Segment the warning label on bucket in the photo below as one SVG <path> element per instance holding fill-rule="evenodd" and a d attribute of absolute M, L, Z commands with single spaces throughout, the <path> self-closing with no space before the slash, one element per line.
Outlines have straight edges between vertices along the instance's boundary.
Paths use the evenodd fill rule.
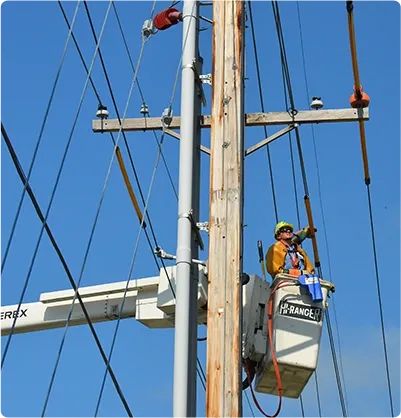
<path fill-rule="evenodd" d="M 279 314 L 285 316 L 289 316 L 308 320 L 313 321 L 320 322 L 322 318 L 322 308 L 319 307 L 309 306 L 293 303 L 282 300 L 279 306 Z"/>

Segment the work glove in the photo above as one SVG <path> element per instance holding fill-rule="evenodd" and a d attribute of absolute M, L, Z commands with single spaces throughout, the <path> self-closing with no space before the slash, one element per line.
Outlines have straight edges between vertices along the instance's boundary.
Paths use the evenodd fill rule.
<path fill-rule="evenodd" d="M 312 235 L 310 227 L 309 226 L 303 229 L 303 230 L 305 233 L 306 234 L 306 238 L 311 238 L 311 234 Z M 317 232 L 317 230 L 318 229 L 314 228 L 314 232 Z"/>

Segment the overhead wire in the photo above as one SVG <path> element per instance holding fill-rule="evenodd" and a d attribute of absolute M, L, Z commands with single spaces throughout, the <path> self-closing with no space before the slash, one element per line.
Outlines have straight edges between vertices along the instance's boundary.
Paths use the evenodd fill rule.
<path fill-rule="evenodd" d="M 198 363 L 197 371 L 199 379 L 200 380 L 203 387 L 206 392 L 206 376 L 201 363 L 198 357 L 197 359 L 197 365 Z"/>
<path fill-rule="evenodd" d="M 145 234 L 155 262 L 159 271 L 160 267 L 157 259 L 153 251 L 152 243 L 150 242 L 150 238 L 148 233 L 145 228 Z M 161 263 L 164 270 L 170 286 L 172 293 L 175 299 L 175 292 L 173 287 L 165 264 L 163 259 L 161 259 Z M 158 247 L 158 243 L 153 229 L 152 224 L 150 217 L 148 213 L 146 213 L 147 218 L 150 226 L 155 243 L 156 247 Z M 123 40 L 126 39 L 122 29 L 122 26 L 118 16 L 117 10 L 114 2 L 112 2 L 115 13 L 119 24 L 120 30 L 122 33 Z M 82 62 L 87 73 L 88 73 L 86 64 L 81 52 L 79 46 L 75 40 L 75 44 L 79 54 Z M 136 71 L 128 47 L 125 41 L 125 43 L 130 60 L 132 68 L 135 75 Z M 139 181 L 137 178 L 137 184 L 141 195 L 142 201 L 145 205 L 145 202 Z M 130 192 L 130 188 L 124 175 L 124 178 L 132 200 L 132 193 Z M 145 102 L 142 90 L 140 89 L 139 91 L 143 102 Z M 115 145 L 115 141 L 112 132 L 110 132 L 111 138 L 114 145 Z M 159 150 L 164 160 L 164 158 L 160 144 L 159 144 Z M 92 83 L 96 96 L 99 97 L 97 93 L 93 83 Z M 117 146 L 117 158 L 119 153 L 119 149 Z M 139 81 L 137 76 L 137 84 L 139 87 Z M 167 166 L 165 162 L 167 173 L 169 171 Z M 202 366 L 200 365 L 202 373 L 203 371 Z M 67 24 L 68 26 L 68 19 L 66 19 Z M 116 108 L 116 114 L 118 111 Z M 155 134 L 156 139 L 157 141 L 157 137 Z M 62 14 L 65 16 L 65 13 Z M 101 100 L 98 101 L 101 103 Z M 164 131 L 163 134 L 164 137 Z"/>
<path fill-rule="evenodd" d="M 249 409 L 250 409 L 252 416 L 253 417 L 255 417 L 255 413 L 250 402 L 250 400 L 248 394 L 246 390 L 243 391 L 243 392 L 245 395 Z"/>
<path fill-rule="evenodd" d="M 68 33 L 64 48 L 62 55 L 52 88 L 41 126 L 39 134 L 28 171 L 27 178 L 28 182 L 29 182 L 36 159 L 37 155 L 49 114 L 61 72 L 65 59 L 72 31 L 81 2 L 82 1 L 78 0 L 75 9 L 71 24 L 71 27 Z M 24 186 L 10 233 L 6 246 L 1 266 L 1 273 L 3 272 L 10 248 L 20 214 L 26 191 L 26 187 Z"/>
<path fill-rule="evenodd" d="M 72 31 L 72 36 L 78 53 L 81 59 L 81 61 L 90 80 L 92 88 L 98 100 L 99 104 L 103 103 L 101 100 L 96 88 L 90 75 L 84 58 L 75 36 Z M 68 28 L 71 28 L 67 17 L 63 7 L 59 0 L 59 5 L 63 15 Z M 147 232 L 145 232 L 147 237 L 148 243 L 152 249 L 152 244 L 150 240 L 149 236 Z M 110 136 L 114 146 L 115 144 L 114 136 L 112 132 L 110 132 Z M 154 259 L 159 269 L 158 260 L 154 254 Z M 130 191 L 130 187 L 126 182 L 129 194 L 131 195 Z M 141 183 L 137 182 L 138 186 L 141 192 L 140 184 Z M 142 196 L 142 200 L 144 203 L 143 194 Z M 151 226 L 150 218 L 148 220 Z M 115 8 L 114 3 L 113 1 L 113 5 Z M 118 154 L 119 151 L 115 152 Z M 138 212 L 136 209 L 137 214 L 138 216 Z M 135 74 L 135 69 L 134 72 Z M 125 178 L 124 174 L 123 175 Z M 139 218 L 140 220 L 140 215 Z M 163 264 L 163 259 L 162 262 Z"/>
<path fill-rule="evenodd" d="M 305 412 L 304 407 L 302 394 L 300 394 L 299 400 L 300 398 L 300 403 L 301 413 L 302 417 L 305 417 Z"/>
<path fill-rule="evenodd" d="M 104 197 L 111 171 L 111 169 L 118 144 L 119 138 L 118 136 L 109 166 L 100 199 L 94 222 L 92 227 L 83 262 L 80 273 L 79 279 L 77 284 L 78 288 L 82 279 L 84 270 L 91 245 L 99 216 Z M 123 116 L 122 123 L 124 123 L 129 103 L 132 93 L 135 82 L 142 58 L 144 49 L 146 42 L 143 40 L 141 49 L 139 54 L 137 66 L 137 72 L 134 74 L 129 93 Z M 60 346 L 59 354 L 56 365 L 57 366 L 68 330 L 69 324 L 71 317 L 75 300 L 77 296 L 77 292 L 75 292 L 72 302 L 72 306 L 68 315 L 66 326 L 61 345 Z M 103 32 L 103 27 L 101 33 L 99 36 L 99 43 Z M 108 13 L 111 7 L 111 1 L 107 12 Z M 110 356 L 108 356 L 108 364 L 110 364 Z M 141 225 L 142 227 L 144 219 L 142 219 Z M 106 375 L 108 370 L 106 367 Z"/>
<path fill-rule="evenodd" d="M 331 260 L 328 242 L 328 237 L 323 206 L 323 205 L 320 170 L 319 167 L 319 162 L 316 143 L 315 130 L 313 124 L 311 124 L 312 142 L 313 146 L 317 177 L 318 195 L 320 206 L 320 211 L 322 220 L 323 232 L 327 254 L 329 279 L 332 283 Z M 342 358 L 341 343 L 340 334 L 337 316 L 337 313 L 334 294 L 332 297 L 335 327 L 337 336 L 339 359 L 340 369 L 344 391 L 345 403 L 348 411 L 348 401 L 346 385 L 344 372 Z M 305 51 L 303 37 L 302 23 L 299 2 L 300 1 L 295 2 L 297 7 L 298 25 L 300 37 L 300 42 L 303 66 L 306 95 L 307 101 L 310 101 L 310 96 L 308 79 L 306 65 Z"/>
<path fill-rule="evenodd" d="M 378 303 L 379 308 L 384 357 L 385 365 L 391 415 L 394 417 L 394 408 L 391 387 L 391 383 L 385 331 L 385 325 L 382 302 L 381 289 L 378 266 L 377 254 L 371 196 L 370 188 L 371 180 L 369 172 L 365 127 L 363 119 L 359 119 L 360 140 L 364 171 L 364 177 L 367 193 L 369 217 L 372 242 L 373 257 L 374 263 L 376 283 Z M 358 65 L 354 19 L 354 8 L 353 1 L 346 1 L 346 5 L 351 56 L 354 80 L 354 89 L 357 100 L 362 100 L 362 87 L 360 83 L 359 69 Z"/>
<path fill-rule="evenodd" d="M 77 288 L 69 268 L 60 248 L 57 243 L 51 230 L 45 219 L 38 202 L 32 189 L 28 182 L 22 166 L 14 149 L 11 141 L 2 122 L 1 124 L 1 129 L 2 135 L 13 161 L 18 174 L 24 186 L 26 186 L 27 193 L 31 200 L 39 219 L 45 224 L 45 229 L 50 240 L 60 260 L 72 287 L 75 291 Z M 77 297 L 83 313 L 92 333 L 103 360 L 108 368 L 117 392 L 123 403 L 129 408 L 126 400 L 123 394 L 114 372 L 111 367 L 107 362 L 107 358 L 103 348 L 84 303 L 78 291 Z"/>
<path fill-rule="evenodd" d="M 302 229 L 301 228 L 300 212 L 298 200 L 298 195 L 296 178 L 295 167 L 294 155 L 293 148 L 293 144 L 291 132 L 289 132 L 288 135 L 291 166 L 292 178 L 294 194 L 294 198 L 296 211 L 298 230 Z M 286 74 L 282 65 L 282 74 L 283 82 L 284 98 L 286 109 L 289 109 L 287 94 Z M 300 402 L 300 407 L 302 416 L 305 417 L 305 413 L 302 395 L 302 393 L 299 398 Z M 317 390 L 318 405 L 320 404 L 319 391 Z M 316 375 L 316 372 L 313 373 Z"/>
<path fill-rule="evenodd" d="M 101 61 L 101 64 L 106 80 L 114 108 L 119 122 L 121 125 L 121 120 L 120 116 L 111 84 L 101 50 L 99 50 L 99 57 Z M 143 204 L 144 202 L 144 197 L 135 166 L 126 135 L 124 130 L 122 130 L 123 139 L 129 158 L 130 162 L 141 198 Z M 136 201 L 136 199 L 126 175 L 124 175 L 124 169 L 122 168 L 123 176 L 129 192 L 130 196 L 133 201 L 136 212 L 140 221 L 141 221 L 141 216 L 139 207 Z M 96 33 L 94 27 L 87 2 L 84 0 L 84 5 L 94 40 L 97 41 Z M 163 160 L 175 193 L 176 193 L 169 169 L 163 153 L 161 152 Z M 117 146 L 116 150 L 120 168 L 123 167 L 121 154 Z M 152 224 L 149 223 L 150 229 L 155 240 L 155 236 Z M 117 17 L 118 16 L 116 7 L 113 1 L 113 9 Z M 140 92 L 143 103 L 144 101 L 142 90 Z M 160 145 L 157 139 L 157 135 L 155 138 L 160 150 Z M 135 74 L 135 66 L 132 64 L 133 70 Z M 124 35 L 122 39 L 126 39 Z M 144 222 L 144 227 L 147 227 Z M 119 29 L 122 29 L 121 25 Z M 150 223 L 149 216 L 148 218 Z M 130 60 L 132 62 L 131 57 Z"/>
<path fill-rule="evenodd" d="M 295 130 L 297 146 L 304 189 L 304 201 L 312 236 L 311 235 L 315 261 L 315 265 L 319 272 L 320 277 L 323 278 L 319 257 L 316 238 L 314 231 L 313 219 L 309 197 L 309 192 L 303 155 L 298 126 Z M 290 104 L 290 107 L 287 112 L 294 118 L 297 112 L 296 108 L 291 84 L 290 75 L 286 53 L 278 3 L 277 1 L 272 1 L 272 6 L 280 48 L 280 53 L 282 65 L 285 76 Z M 331 326 L 329 331 L 329 325 L 328 328 L 329 336 L 337 384 L 342 412 L 345 418 L 347 415 L 345 401 L 340 378 L 339 377 L 338 367 Z"/>
<path fill-rule="evenodd" d="M 42 236 L 47 224 L 47 218 L 49 214 L 58 184 L 67 155 L 68 151 L 75 129 L 78 118 L 83 102 L 90 77 L 92 71 L 99 46 L 109 14 L 111 3 L 106 13 L 99 38 L 99 42 L 97 44 L 83 89 L 73 125 L 66 145 L 63 157 L 51 197 L 45 216 L 41 216 L 42 223 L 42 227 L 41 231 L 31 264 L 28 275 L 26 279 L 17 310 L 19 310 L 27 287 Z M 129 416 L 133 416 L 127 403 L 122 393 L 114 374 L 111 369 L 109 364 L 105 363 L 110 374 L 126 410 Z M 3 355 L 0 368 L 3 366 L 4 362 L 15 326 L 15 321 L 14 319 Z M 99 349 L 105 358 L 105 356 L 95 332 L 94 331 L 93 326 L 86 312 L 86 316 L 90 327 L 92 328 L 92 332 L 98 344 Z M 41 415 L 44 416 L 53 380 L 56 372 L 54 371 L 46 398 L 44 408 Z M 76 298 L 81 299 L 78 294 L 79 280 L 77 285 L 73 285 L 75 291 L 74 300 L 71 306 L 74 306 L 75 300 Z M 56 363 L 57 365 L 60 358 L 61 352 L 60 350 Z M 83 311 L 85 312 L 86 310 L 81 300 Z M 71 274 L 68 278 L 72 279 Z"/>
<path fill-rule="evenodd" d="M 250 23 L 253 45 L 257 77 L 258 84 L 259 98 L 260 102 L 261 110 L 264 114 L 265 110 L 263 95 L 263 91 L 261 79 L 260 68 L 258 54 L 256 39 L 254 20 L 253 21 L 252 5 L 250 0 L 248 0 L 248 4 Z M 273 173 L 271 157 L 270 147 L 267 143 L 266 148 L 269 170 L 270 179 L 272 194 L 275 217 L 277 223 L 279 219 L 278 216 L 278 211 L 274 180 Z M 265 138 L 267 138 L 268 134 L 266 125 L 263 125 Z"/>
<path fill-rule="evenodd" d="M 71 273 L 67 263 L 53 235 L 45 217 L 42 211 L 26 176 L 16 153 L 12 145 L 12 143 L 1 120 L 0 122 L 0 130 L 15 166 L 18 174 L 30 198 L 38 216 L 41 221 L 52 244 L 61 262 L 73 289 L 77 291 L 77 287 Z M 79 293 L 77 293 L 78 301 L 81 307 L 82 311 L 94 337 L 95 341 L 104 360 L 107 360 L 102 346 L 94 328 L 86 308 Z M 127 411 L 129 411 L 129 406 L 122 392 L 115 375 L 110 365 L 108 365 L 110 374 L 117 391 Z M 49 393 L 47 393 L 45 404 L 47 404 Z"/>
<path fill-rule="evenodd" d="M 65 148 L 63 155 L 53 188 L 48 206 L 44 218 L 47 221 L 54 199 L 58 186 L 64 166 L 71 142 L 78 120 L 89 81 L 89 76 L 86 79 L 81 95 L 75 117 L 73 123 Z M 16 317 L 15 315 L 8 337 L 3 354 L 1 363 L 1 367 L 3 367 L 8 351 L 14 330 L 19 311 L 24 298 L 38 252 L 41 241 L 45 228 L 45 223 L 42 223 L 38 239 L 34 251 L 33 255 L 20 297 L 18 304 Z M 90 75 L 93 68 L 98 49 L 98 45 L 97 45 L 94 52 L 89 72 Z M 102 29 L 101 35 L 103 35 L 103 31 L 108 17 L 109 9 L 108 10 Z M 25 186 L 23 190 L 27 190 Z M 99 37 L 99 43 L 101 38 Z"/>
<path fill-rule="evenodd" d="M 314 373 L 315 387 L 316 393 L 319 417 L 322 417 L 321 403 L 320 400 L 320 391 L 319 387 L 317 374 L 316 369 Z"/>
<path fill-rule="evenodd" d="M 123 41 L 129 60 L 132 69 L 135 73 L 135 68 L 125 35 L 123 29 L 114 1 L 113 2 L 113 7 Z M 177 200 L 178 200 L 178 194 L 169 168 L 163 152 L 162 152 L 161 156 L 171 185 Z M 147 104 L 145 100 L 143 92 L 141 88 L 138 79 L 138 88 L 141 98 L 143 106 Z M 151 130 L 158 146 L 160 147 L 159 139 L 155 131 Z M 150 115 L 150 111 L 148 115 L 144 115 L 145 119 Z"/>
<path fill-rule="evenodd" d="M 119 328 L 122 313 L 126 298 L 129 283 L 132 273 L 135 261 L 141 233 L 143 228 L 140 228 L 131 261 L 127 280 L 119 312 L 110 350 L 108 359 L 111 360 Z M 144 213 L 146 214 L 148 210 L 148 205 L 157 169 L 159 164 L 161 152 L 162 151 L 161 146 L 165 133 L 165 127 L 163 127 L 162 138 L 161 136 L 160 145 L 152 175 L 148 192 L 147 198 L 144 205 Z M 97 416 L 105 385 L 107 374 L 106 370 L 103 379 L 102 384 L 97 403 L 95 412 L 95 416 Z M 177 69 L 176 79 L 174 84 L 169 106 L 171 108 L 174 99 L 177 86 L 177 82 L 182 59 L 182 53 L 181 55 L 180 62 Z M 126 106 L 122 122 L 119 129 L 116 145 L 123 130 L 123 125 L 127 108 Z M 186 43 L 189 31 L 189 29 L 184 39 L 184 44 Z M 171 281 L 167 273 L 167 278 L 172 289 Z M 175 292 L 173 291 L 174 299 L 175 297 Z M 195 8 L 195 1 L 193 6 Z M 136 68 L 138 71 L 138 66 Z M 203 373 L 203 368 L 201 367 Z"/>

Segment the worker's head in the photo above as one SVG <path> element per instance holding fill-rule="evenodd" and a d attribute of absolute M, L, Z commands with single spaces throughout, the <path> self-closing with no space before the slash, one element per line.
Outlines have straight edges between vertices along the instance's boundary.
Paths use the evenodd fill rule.
<path fill-rule="evenodd" d="M 293 224 L 281 221 L 281 222 L 277 223 L 274 230 L 274 235 L 277 241 L 278 240 L 288 240 L 292 238 L 293 231 L 294 227 Z"/>

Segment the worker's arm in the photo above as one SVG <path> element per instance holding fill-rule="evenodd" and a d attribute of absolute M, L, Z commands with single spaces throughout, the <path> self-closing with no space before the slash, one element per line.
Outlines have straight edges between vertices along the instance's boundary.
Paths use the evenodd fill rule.
<path fill-rule="evenodd" d="M 283 272 L 285 253 L 282 252 L 276 245 L 272 245 L 269 249 L 266 255 L 266 268 L 268 272 L 273 278 L 278 274 Z"/>
<path fill-rule="evenodd" d="M 307 238 L 311 238 L 311 232 L 309 226 L 307 227 L 294 233 L 293 235 L 292 242 L 293 242 L 299 245 Z M 317 232 L 316 228 L 315 227 L 315 232 Z"/>

